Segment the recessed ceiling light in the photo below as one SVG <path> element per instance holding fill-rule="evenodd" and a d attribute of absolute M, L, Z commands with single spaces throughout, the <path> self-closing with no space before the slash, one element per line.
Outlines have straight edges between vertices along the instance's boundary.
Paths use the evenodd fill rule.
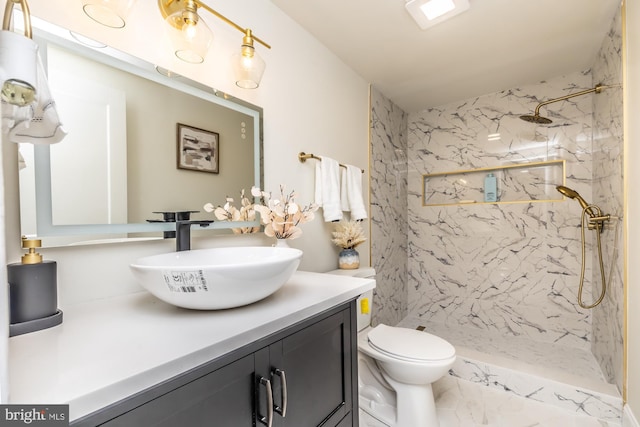
<path fill-rule="evenodd" d="M 426 29 L 453 17 L 469 9 L 470 5 L 468 0 L 410 0 L 406 2 L 405 7 L 420 27 L 422 29 Z"/>
<path fill-rule="evenodd" d="M 452 0 L 430 0 L 420 6 L 421 11 L 426 15 L 427 19 L 432 20 L 441 16 L 455 9 L 455 5 Z"/>

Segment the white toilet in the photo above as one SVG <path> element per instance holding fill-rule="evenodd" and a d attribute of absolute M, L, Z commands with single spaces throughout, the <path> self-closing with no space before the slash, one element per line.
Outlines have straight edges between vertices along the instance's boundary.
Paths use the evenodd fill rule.
<path fill-rule="evenodd" d="M 431 384 L 446 374 L 455 361 L 455 348 L 445 340 L 431 334 L 407 328 L 393 327 L 382 324 L 375 327 L 370 327 L 373 290 L 358 298 L 358 365 L 359 405 L 362 410 L 378 421 L 390 427 L 439 427 Z M 375 270 L 370 267 L 354 270 L 336 270 L 329 273 L 358 277 L 375 278 Z M 361 426 L 367 425 L 361 421 Z"/>

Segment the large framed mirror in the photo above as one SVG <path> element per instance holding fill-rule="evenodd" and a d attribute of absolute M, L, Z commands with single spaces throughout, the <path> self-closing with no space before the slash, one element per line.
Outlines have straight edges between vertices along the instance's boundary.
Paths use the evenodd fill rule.
<path fill-rule="evenodd" d="M 165 221 L 161 212 L 191 212 L 191 219 L 214 219 L 212 214 L 204 212 L 203 207 L 208 202 L 223 205 L 227 196 L 238 199 L 243 188 L 248 193 L 252 185 L 262 187 L 262 109 L 108 47 L 99 45 L 91 48 L 81 37 L 61 28 L 34 18 L 34 39 L 38 42 L 51 93 L 64 129 L 68 134 L 62 142 L 53 145 L 19 144 L 21 234 L 43 239 L 43 246 L 50 246 L 154 238 L 162 238 L 164 231 L 175 230 L 175 224 Z M 229 228 L 249 225 L 249 223 L 215 222 L 210 228 L 227 232 Z"/>

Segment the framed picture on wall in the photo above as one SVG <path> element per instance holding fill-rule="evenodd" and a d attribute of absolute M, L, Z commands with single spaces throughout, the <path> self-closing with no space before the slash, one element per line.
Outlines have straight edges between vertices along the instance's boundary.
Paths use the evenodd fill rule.
<path fill-rule="evenodd" d="M 213 173 L 219 173 L 219 134 L 215 132 L 206 130 L 179 123 L 177 125 L 177 168 Z"/>

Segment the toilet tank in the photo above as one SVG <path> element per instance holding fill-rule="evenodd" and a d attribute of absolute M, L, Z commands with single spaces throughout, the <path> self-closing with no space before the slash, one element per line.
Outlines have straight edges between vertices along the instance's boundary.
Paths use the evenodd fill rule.
<path fill-rule="evenodd" d="M 369 326 L 370 327 L 373 307 L 373 290 L 369 290 L 360 296 L 357 300 L 357 321 L 358 333 Z M 371 267 L 364 267 L 357 269 L 340 269 L 327 272 L 328 274 L 332 274 L 355 277 L 375 279 L 375 269 Z"/>

